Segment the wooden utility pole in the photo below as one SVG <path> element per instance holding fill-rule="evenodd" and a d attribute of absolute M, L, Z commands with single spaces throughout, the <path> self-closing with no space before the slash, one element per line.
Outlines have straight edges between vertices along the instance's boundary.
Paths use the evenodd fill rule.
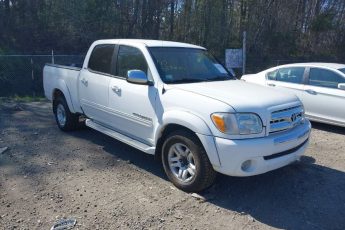
<path fill-rule="evenodd" d="M 242 63 L 243 61 L 242 65 L 243 63 L 242 70 L 242 75 L 246 74 L 245 73 L 246 65 L 246 31 L 243 31 L 243 42 L 242 53 L 243 51 L 242 58 L 243 58 Z"/>

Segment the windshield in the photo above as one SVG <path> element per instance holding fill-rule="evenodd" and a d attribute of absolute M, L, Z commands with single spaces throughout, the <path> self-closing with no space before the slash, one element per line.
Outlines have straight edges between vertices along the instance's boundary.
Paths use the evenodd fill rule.
<path fill-rule="evenodd" d="M 338 70 L 345 74 L 345 68 L 343 68 L 341 69 Z"/>
<path fill-rule="evenodd" d="M 168 84 L 187 83 L 199 82 L 208 81 L 221 81 L 234 79 L 230 73 L 212 56 L 208 54 L 206 50 L 191 48 L 163 47 L 151 47 L 149 49 L 153 58 L 158 71 L 163 82 Z"/>

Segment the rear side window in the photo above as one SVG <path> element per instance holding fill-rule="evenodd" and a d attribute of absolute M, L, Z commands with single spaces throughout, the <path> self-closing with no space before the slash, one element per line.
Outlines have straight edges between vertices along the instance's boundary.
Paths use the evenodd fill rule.
<path fill-rule="evenodd" d="M 107 44 L 103 44 L 101 45 L 97 45 L 93 50 L 89 60 L 88 67 L 90 69 L 94 71 L 100 72 L 102 73 L 111 74 L 111 66 L 115 45 Z"/>
<path fill-rule="evenodd" d="M 338 88 L 338 84 L 341 83 L 345 83 L 345 78 L 334 72 L 329 70 L 318 68 L 312 68 L 310 69 L 309 78 L 309 85 L 317 86 L 321 87 L 334 88 Z"/>
<path fill-rule="evenodd" d="M 280 81 L 290 83 L 300 84 L 303 83 L 303 79 L 305 68 L 303 67 L 288 67 L 286 68 L 282 68 L 268 73 L 267 75 L 267 79 L 270 80 Z"/>
<path fill-rule="evenodd" d="M 140 50 L 136 48 L 128 46 L 120 46 L 118 54 L 117 63 L 118 76 L 122 77 L 127 78 L 127 74 L 128 70 L 141 70 L 147 74 L 148 74 L 148 68 L 147 63 L 144 56 Z"/>

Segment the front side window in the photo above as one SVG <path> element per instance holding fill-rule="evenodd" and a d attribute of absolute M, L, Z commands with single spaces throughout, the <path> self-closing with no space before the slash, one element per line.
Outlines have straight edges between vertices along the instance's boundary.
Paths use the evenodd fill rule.
<path fill-rule="evenodd" d="M 161 78 L 163 82 L 168 84 L 185 83 L 189 83 L 206 81 L 210 81 L 229 80 L 234 79 L 222 65 L 213 57 L 204 50 L 200 49 L 190 48 L 168 47 L 151 47 L 149 49 L 154 61 Z"/>
<path fill-rule="evenodd" d="M 89 60 L 88 67 L 90 69 L 94 71 L 100 72 L 102 73 L 111 74 L 111 66 L 115 45 L 107 44 L 103 44 L 101 45 L 97 45 L 93 50 Z"/>
<path fill-rule="evenodd" d="M 280 81 L 284 82 L 300 84 L 303 83 L 303 79 L 305 68 L 303 67 L 288 67 L 286 68 L 282 68 L 268 73 L 267 75 L 267 79 L 270 80 Z"/>
<path fill-rule="evenodd" d="M 127 78 L 127 74 L 128 70 L 141 70 L 147 74 L 149 74 L 148 71 L 148 66 L 145 58 L 141 51 L 138 49 L 133 47 L 121 45 L 119 49 L 117 61 L 118 76 L 122 77 Z"/>
<path fill-rule="evenodd" d="M 338 88 L 338 84 L 341 83 L 345 83 L 345 78 L 334 72 L 326 69 L 316 68 L 312 68 L 310 69 L 309 78 L 309 85 L 317 86 L 321 87 L 332 88 Z"/>

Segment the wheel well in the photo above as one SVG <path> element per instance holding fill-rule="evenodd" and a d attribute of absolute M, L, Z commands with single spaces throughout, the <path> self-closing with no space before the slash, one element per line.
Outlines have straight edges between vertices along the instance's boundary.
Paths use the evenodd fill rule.
<path fill-rule="evenodd" d="M 53 110 L 55 107 L 56 99 L 60 97 L 63 97 L 64 99 L 64 95 L 62 91 L 58 89 L 55 89 L 53 92 L 52 98 L 53 106 Z"/>
<path fill-rule="evenodd" d="M 156 145 L 155 156 L 155 160 L 159 160 L 160 162 L 161 158 L 162 148 L 165 138 L 171 133 L 178 130 L 183 130 L 188 132 L 195 137 L 200 141 L 197 135 L 193 131 L 188 128 L 187 128 L 184 126 L 176 124 L 169 124 L 165 126 L 161 132 Z"/>
<path fill-rule="evenodd" d="M 64 95 L 62 91 L 58 89 L 54 89 L 53 93 L 52 98 L 53 101 L 57 99 L 58 97 L 63 96 L 64 98 Z"/>

